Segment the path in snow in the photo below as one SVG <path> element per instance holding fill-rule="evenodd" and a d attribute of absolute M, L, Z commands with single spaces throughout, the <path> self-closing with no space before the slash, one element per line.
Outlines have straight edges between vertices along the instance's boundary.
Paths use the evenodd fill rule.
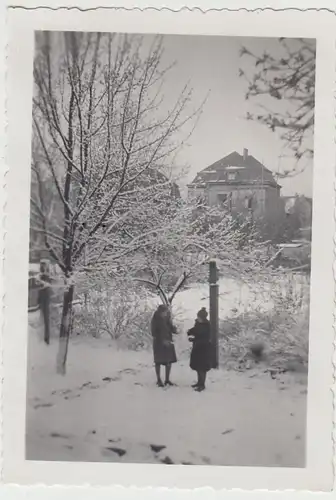
<path fill-rule="evenodd" d="M 69 353 L 67 376 L 63 377 L 55 374 L 56 342 L 46 347 L 37 337 L 36 330 L 31 328 L 29 334 L 29 354 L 26 451 L 28 459 L 42 460 L 93 461 L 157 463 L 304 467 L 305 450 L 306 381 L 303 375 L 282 376 L 274 380 L 266 373 L 249 371 L 241 373 L 218 370 L 209 373 L 207 391 L 197 394 L 189 387 L 195 377 L 189 368 L 187 358 L 173 365 L 172 378 L 179 386 L 166 389 L 156 388 L 151 353 L 141 352 L 118 351 L 112 343 L 104 340 L 85 339 L 71 342 Z M 177 343 L 178 355 L 185 342 L 184 338 Z"/>

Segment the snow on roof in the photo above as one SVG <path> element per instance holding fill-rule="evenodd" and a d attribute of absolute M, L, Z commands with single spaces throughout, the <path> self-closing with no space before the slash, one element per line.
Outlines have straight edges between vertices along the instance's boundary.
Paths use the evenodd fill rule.
<path fill-rule="evenodd" d="M 229 166 L 225 168 L 227 169 L 225 170 L 242 170 L 246 168 L 247 167 L 241 166 Z M 207 172 L 209 172 L 208 170 Z"/>
<path fill-rule="evenodd" d="M 221 182 L 228 183 L 232 182 L 246 184 L 252 184 L 261 183 L 265 185 L 270 185 L 274 187 L 280 187 L 273 176 L 273 173 L 254 157 L 248 154 L 241 155 L 235 151 L 199 172 L 192 182 L 191 184 L 198 184 L 201 182 L 208 184 L 209 182 L 216 183 Z M 238 173 L 237 179 L 233 181 L 226 176 L 227 171 L 237 171 Z"/>

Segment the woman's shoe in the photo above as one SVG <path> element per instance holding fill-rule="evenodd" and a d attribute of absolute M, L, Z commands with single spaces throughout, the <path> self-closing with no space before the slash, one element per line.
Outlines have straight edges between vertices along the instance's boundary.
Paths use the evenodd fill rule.
<path fill-rule="evenodd" d="M 156 385 L 159 387 L 164 387 L 164 385 L 162 381 L 160 380 L 156 382 L 158 383 Z"/>
<path fill-rule="evenodd" d="M 205 386 L 197 386 L 195 389 L 195 391 L 200 392 L 205 390 Z"/>
<path fill-rule="evenodd" d="M 164 385 L 167 386 L 176 386 L 176 384 L 175 384 L 169 380 L 166 380 Z"/>
<path fill-rule="evenodd" d="M 191 387 L 193 388 L 197 388 L 199 385 L 198 381 L 197 383 L 192 384 Z"/>

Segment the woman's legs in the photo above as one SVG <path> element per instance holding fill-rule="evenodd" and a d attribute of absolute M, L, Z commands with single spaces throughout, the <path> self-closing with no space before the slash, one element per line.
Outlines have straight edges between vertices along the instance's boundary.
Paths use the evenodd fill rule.
<path fill-rule="evenodd" d="M 199 383 L 197 387 L 196 388 L 197 391 L 201 391 L 205 389 L 206 373 L 205 371 L 201 371 L 203 372 L 198 372 L 199 376 Z"/>
<path fill-rule="evenodd" d="M 205 385 L 207 372 L 203 372 L 203 380 L 202 378 L 203 384 L 204 389 L 205 387 Z"/>
<path fill-rule="evenodd" d="M 191 387 L 195 388 L 199 386 L 200 384 L 200 372 L 197 372 L 197 382 L 193 384 L 192 385 Z"/>
<path fill-rule="evenodd" d="M 164 384 L 163 383 L 161 379 L 161 373 L 160 364 L 158 363 L 155 364 L 155 369 L 157 380 L 157 384 L 159 387 L 163 387 Z"/>
<path fill-rule="evenodd" d="M 171 367 L 171 363 L 167 363 L 165 366 L 165 385 L 173 385 L 171 381 L 170 380 Z"/>
<path fill-rule="evenodd" d="M 155 364 L 155 369 L 157 380 L 157 384 L 159 387 L 163 387 L 165 385 L 173 386 L 174 384 L 170 380 L 171 367 L 171 363 L 169 363 L 165 365 L 165 383 L 163 384 L 161 377 L 161 365 L 158 363 Z"/>

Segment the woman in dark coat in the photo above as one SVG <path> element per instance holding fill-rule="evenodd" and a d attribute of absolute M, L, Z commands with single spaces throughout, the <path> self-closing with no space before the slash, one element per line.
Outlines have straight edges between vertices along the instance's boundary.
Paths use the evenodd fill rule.
<path fill-rule="evenodd" d="M 191 386 L 197 391 L 203 391 L 205 388 L 206 374 L 211 368 L 211 348 L 210 327 L 210 323 L 207 318 L 208 314 L 205 308 L 202 308 L 197 314 L 197 318 L 194 327 L 190 329 L 187 333 L 189 339 L 193 344 L 190 359 L 190 368 L 196 371 L 198 376 L 197 382 Z"/>
<path fill-rule="evenodd" d="M 175 349 L 172 335 L 176 333 L 176 329 L 172 322 L 170 312 L 168 307 L 164 305 L 159 305 L 153 316 L 151 323 L 151 331 L 153 338 L 153 349 L 155 368 L 157 380 L 157 384 L 159 387 L 175 385 L 170 380 L 171 364 L 177 361 Z M 161 375 L 161 365 L 165 365 L 165 383 L 162 382 Z"/>

